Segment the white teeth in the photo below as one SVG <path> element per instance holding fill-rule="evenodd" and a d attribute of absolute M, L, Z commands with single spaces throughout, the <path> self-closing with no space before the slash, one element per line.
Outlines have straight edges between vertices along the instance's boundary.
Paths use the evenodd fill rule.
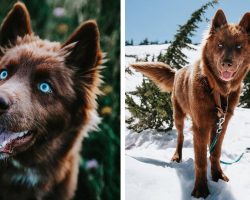
<path fill-rule="evenodd" d="M 8 142 L 9 141 L 5 141 L 2 143 L 2 147 L 4 147 Z"/>
<path fill-rule="evenodd" d="M 17 132 L 12 135 L 8 140 L 5 140 L 1 145 L 0 143 L 0 148 L 4 148 L 6 145 L 7 144 L 12 140 L 23 137 L 25 135 L 29 132 L 27 131 L 23 131 L 21 132 Z"/>
<path fill-rule="evenodd" d="M 28 131 L 25 131 L 16 133 L 15 132 L 15 136 L 20 137 L 22 137 L 28 133 Z"/>
<path fill-rule="evenodd" d="M 17 137 L 22 137 L 24 133 L 23 132 L 19 132 L 15 134 Z"/>

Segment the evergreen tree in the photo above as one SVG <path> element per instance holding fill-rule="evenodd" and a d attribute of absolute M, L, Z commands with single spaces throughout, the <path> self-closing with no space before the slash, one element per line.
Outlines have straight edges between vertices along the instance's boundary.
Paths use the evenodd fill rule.
<path fill-rule="evenodd" d="M 157 60 L 160 61 L 163 59 L 163 55 L 161 51 L 160 53 L 157 57 Z"/>
<path fill-rule="evenodd" d="M 130 44 L 132 47 L 134 44 L 134 42 L 132 38 Z"/>
<path fill-rule="evenodd" d="M 248 73 L 248 74 L 244 80 L 244 83 L 243 92 L 242 96 L 240 100 L 240 104 L 241 106 L 246 108 L 250 108 L 250 73 Z"/>
<path fill-rule="evenodd" d="M 128 128 L 139 132 L 148 128 L 160 130 L 170 130 L 173 126 L 172 112 L 171 101 L 171 94 L 167 93 L 161 93 L 157 86 L 151 81 L 146 78 L 144 78 L 141 86 L 137 87 L 135 91 L 126 93 L 126 105 L 131 114 L 130 118 L 126 119 L 126 123 L 128 124 Z M 192 42 L 191 38 L 198 27 L 197 24 L 203 20 L 202 16 L 205 12 L 208 7 L 212 6 L 218 2 L 214 0 L 214 1 L 209 2 L 193 13 L 187 23 L 179 27 L 173 41 L 170 45 L 165 55 L 161 54 L 156 58 L 160 61 L 171 65 L 178 69 L 189 63 L 186 60 L 186 55 L 182 53 L 183 48 L 193 49 L 189 46 Z M 144 59 L 147 60 L 148 56 Z"/>
<path fill-rule="evenodd" d="M 146 38 L 141 42 L 140 41 L 139 45 L 148 45 L 149 43 L 149 42 L 148 38 Z"/>
<path fill-rule="evenodd" d="M 132 116 L 125 120 L 128 125 L 127 128 L 131 129 L 137 132 L 140 132 L 144 130 L 149 128 L 151 129 L 155 129 L 159 131 L 166 131 L 172 129 L 173 125 L 172 112 L 171 97 L 169 93 L 161 93 L 158 87 L 150 80 L 145 77 L 143 77 L 142 85 L 138 86 L 135 91 L 129 92 L 126 93 L 126 97 L 125 101 L 126 105 L 126 109 L 130 111 L 131 115 Z M 137 61 L 141 61 L 145 62 L 149 61 L 149 57 L 148 53 L 144 59 L 137 59 Z M 136 99 L 140 102 L 134 100 Z"/>
<path fill-rule="evenodd" d="M 126 93 L 126 98 L 125 102 L 127 106 L 127 108 L 133 116 L 126 120 L 129 129 L 133 129 L 137 132 L 141 132 L 141 131 L 149 128 L 159 130 L 157 131 L 165 130 L 169 130 L 173 127 L 172 112 L 172 108 L 170 99 L 170 95 L 166 93 L 162 93 L 161 98 L 157 98 L 160 93 L 159 89 L 147 78 L 143 78 L 142 85 L 137 87 L 135 91 Z M 136 103 L 133 97 L 138 97 L 141 103 Z M 140 119 L 138 121 L 134 119 Z M 166 127 L 165 125 L 169 125 Z"/>
<path fill-rule="evenodd" d="M 125 46 L 133 46 L 134 44 L 133 39 L 129 40 L 131 41 L 126 40 L 125 42 Z"/>
<path fill-rule="evenodd" d="M 189 45 L 193 43 L 192 42 L 191 38 L 198 27 L 198 23 L 202 21 L 203 21 L 203 16 L 205 12 L 209 7 L 213 7 L 218 1 L 217 0 L 213 0 L 213 1 L 207 3 L 200 8 L 194 12 L 192 13 L 191 17 L 184 25 L 180 26 L 175 35 L 173 41 L 168 48 L 166 53 L 160 61 L 161 61 L 169 65 L 178 69 L 179 69 L 188 64 L 187 57 L 182 51 L 184 48 L 189 49 L 194 49 Z"/>
<path fill-rule="evenodd" d="M 158 44 L 160 43 L 156 40 L 157 41 L 151 41 L 150 44 L 152 45 L 156 44 Z"/>

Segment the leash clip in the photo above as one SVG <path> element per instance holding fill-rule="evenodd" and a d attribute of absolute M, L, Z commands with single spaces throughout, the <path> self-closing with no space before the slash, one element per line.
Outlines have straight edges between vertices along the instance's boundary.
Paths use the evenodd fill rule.
<path fill-rule="evenodd" d="M 220 134 L 223 128 L 223 125 L 225 121 L 225 115 L 224 113 L 223 117 L 219 118 L 219 122 L 217 124 L 217 128 L 216 133 L 219 134 Z"/>

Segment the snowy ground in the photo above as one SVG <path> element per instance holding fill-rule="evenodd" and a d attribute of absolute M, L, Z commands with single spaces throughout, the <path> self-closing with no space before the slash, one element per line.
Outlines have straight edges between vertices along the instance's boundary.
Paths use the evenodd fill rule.
<path fill-rule="evenodd" d="M 184 134 L 185 136 L 183 152 L 183 160 L 180 164 L 170 162 L 172 156 L 175 150 L 176 140 L 177 133 L 175 129 L 169 132 L 161 133 L 150 130 L 146 130 L 139 134 L 128 130 L 126 132 L 126 165 L 125 169 L 126 183 L 126 200 L 186 200 L 193 199 L 190 194 L 193 188 L 194 180 L 194 162 L 192 138 L 192 134 L 190 130 L 192 120 L 188 119 L 185 122 Z M 240 161 L 241 162 L 228 166 L 222 165 L 223 170 L 230 180 L 228 183 L 220 181 L 218 183 L 211 181 L 210 170 L 210 166 L 208 166 L 208 183 L 211 194 L 206 198 L 209 200 L 245 200 L 249 199 L 250 193 L 250 183 L 249 179 L 250 171 L 250 153 L 246 153 Z M 250 109 L 237 108 L 233 117 L 229 124 L 228 130 L 222 148 L 222 160 L 226 161 L 230 161 L 237 158 L 244 151 L 246 147 L 250 147 Z M 167 45 L 152 45 L 150 46 L 144 46 L 126 47 L 126 55 L 136 55 L 142 58 L 147 54 L 156 56 L 162 51 L 167 48 Z M 134 76 L 126 75 L 126 90 L 131 92 L 141 81 L 142 76 L 136 72 Z M 199 54 L 196 50 L 188 53 L 191 63 L 195 60 Z M 126 65 L 135 61 L 135 58 L 130 57 L 126 57 Z M 126 110 L 126 118 L 131 114 Z"/>

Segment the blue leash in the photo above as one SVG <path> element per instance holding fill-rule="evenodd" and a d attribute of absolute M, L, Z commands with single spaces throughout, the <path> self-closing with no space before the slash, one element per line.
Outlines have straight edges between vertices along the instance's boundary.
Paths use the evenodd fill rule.
<path fill-rule="evenodd" d="M 227 161 L 220 160 L 220 163 L 227 165 L 231 165 L 240 161 L 243 156 L 246 152 L 243 152 L 236 160 L 229 162 L 225 162 Z"/>
<path fill-rule="evenodd" d="M 222 108 L 221 101 L 221 95 L 216 92 L 217 91 L 212 90 L 212 92 L 214 96 L 215 103 L 217 107 L 216 107 L 218 111 L 217 116 L 218 114 L 219 119 L 217 125 L 216 133 L 214 138 L 209 147 L 209 151 L 210 155 L 212 154 L 214 150 L 219 137 L 222 131 L 224 121 L 225 121 L 226 114 L 228 109 L 228 103 L 229 95 L 227 95 L 226 100 L 226 105 L 225 109 Z M 241 154 L 237 159 L 230 162 L 228 162 L 220 160 L 220 163 L 227 165 L 231 165 L 238 162 L 242 159 L 243 155 L 249 151 L 250 151 L 250 148 L 246 148 L 246 150 L 242 153 Z M 209 84 L 207 81 L 206 84 L 207 85 L 209 86 Z"/>
<path fill-rule="evenodd" d="M 244 154 L 247 153 L 248 149 L 248 148 L 244 151 L 246 152 L 241 153 L 241 155 L 236 159 L 234 161 L 228 162 L 221 160 L 220 159 L 220 163 L 227 165 L 231 165 L 240 161 Z M 213 153 L 215 145 L 216 145 L 217 141 L 217 138 L 219 137 L 215 137 L 209 148 L 210 155 Z"/>
<path fill-rule="evenodd" d="M 218 127 L 217 128 L 215 137 L 209 147 L 209 151 L 210 155 L 212 154 L 215 148 L 215 146 L 217 142 L 218 138 L 220 135 L 222 131 L 222 126 L 225 120 L 225 115 L 224 113 L 223 117 L 219 118 L 219 122 L 217 124 Z M 245 152 L 243 152 L 236 160 L 229 162 L 225 162 L 227 161 L 220 160 L 220 163 L 227 165 L 231 165 L 240 161 L 244 154 L 247 153 L 248 150 L 250 150 L 250 148 L 246 148 Z"/>

